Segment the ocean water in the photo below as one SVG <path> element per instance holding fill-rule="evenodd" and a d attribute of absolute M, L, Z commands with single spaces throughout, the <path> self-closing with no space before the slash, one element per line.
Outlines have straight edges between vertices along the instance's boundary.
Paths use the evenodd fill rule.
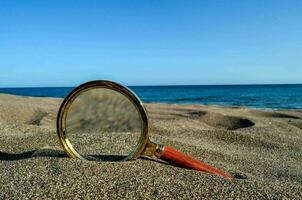
<path fill-rule="evenodd" d="M 237 106 L 243 106 L 255 108 L 287 109 L 302 109 L 302 84 L 293 84 L 291 85 L 238 85 L 192 86 L 130 86 L 129 88 L 135 92 L 140 97 L 142 101 L 147 103 L 154 102 L 180 104 L 197 104 L 214 105 Z M 58 97 L 63 98 L 74 88 L 70 87 L 44 87 L 40 88 L 0 88 L 0 93 L 6 93 L 25 96 L 46 97 Z"/>

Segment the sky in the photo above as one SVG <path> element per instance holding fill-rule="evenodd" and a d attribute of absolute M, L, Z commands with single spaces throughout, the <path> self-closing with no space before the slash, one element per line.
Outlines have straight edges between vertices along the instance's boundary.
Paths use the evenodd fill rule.
<path fill-rule="evenodd" d="M 0 87 L 20 87 L 75 86 L 87 81 L 101 79 L 112 80 L 127 85 L 189 85 L 234 84 L 259 84 L 302 83 L 302 0 L 214 0 L 208 1 L 198 0 L 182 1 L 174 0 L 112 0 L 108 1 L 96 0 L 51 0 L 47 1 L 31 0 L 0 0 Z"/>

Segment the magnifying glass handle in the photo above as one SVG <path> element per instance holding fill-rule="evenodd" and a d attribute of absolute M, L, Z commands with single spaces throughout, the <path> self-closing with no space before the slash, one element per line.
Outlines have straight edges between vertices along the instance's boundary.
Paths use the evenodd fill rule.
<path fill-rule="evenodd" d="M 223 172 L 208 165 L 185 154 L 180 152 L 173 148 L 168 146 L 163 146 L 159 158 L 172 164 L 178 166 L 183 167 L 188 169 L 192 169 L 209 173 L 215 174 L 224 177 L 224 178 L 233 179 L 233 176 L 229 174 Z"/>

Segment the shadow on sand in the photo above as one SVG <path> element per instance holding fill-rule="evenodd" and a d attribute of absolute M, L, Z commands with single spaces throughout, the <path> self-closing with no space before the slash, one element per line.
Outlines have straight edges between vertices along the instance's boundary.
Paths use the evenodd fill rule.
<path fill-rule="evenodd" d="M 40 150 L 40 149 L 38 150 L 33 150 L 20 153 L 13 153 L 1 152 L 0 150 L 0 160 L 9 161 L 14 161 L 28 159 L 35 157 L 57 157 L 61 158 L 68 157 L 63 151 L 58 151 L 46 149 L 44 150 Z"/>
<path fill-rule="evenodd" d="M 68 158 L 68 156 L 65 152 L 60 150 L 46 149 L 35 149 L 37 150 L 33 150 L 20 153 L 9 153 L 0 151 L 0 160 L 5 161 L 14 161 L 28 159 L 38 157 L 49 157 L 64 158 Z M 111 162 L 124 160 L 125 156 L 115 155 L 89 155 L 88 160 L 97 161 L 108 161 Z"/>

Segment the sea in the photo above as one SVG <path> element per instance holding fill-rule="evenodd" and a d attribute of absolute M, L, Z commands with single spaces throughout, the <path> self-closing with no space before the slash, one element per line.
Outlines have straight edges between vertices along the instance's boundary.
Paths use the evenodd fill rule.
<path fill-rule="evenodd" d="M 255 108 L 280 109 L 302 109 L 302 84 L 282 84 L 278 85 L 190 85 L 168 86 L 129 86 L 130 89 L 136 93 L 143 102 L 150 103 L 190 104 L 216 105 L 229 106 L 241 106 Z M 39 87 L 31 88 L 0 88 L 0 93 L 5 93 L 24 96 L 45 97 L 51 97 L 62 98 L 66 97 L 73 87 Z"/>

